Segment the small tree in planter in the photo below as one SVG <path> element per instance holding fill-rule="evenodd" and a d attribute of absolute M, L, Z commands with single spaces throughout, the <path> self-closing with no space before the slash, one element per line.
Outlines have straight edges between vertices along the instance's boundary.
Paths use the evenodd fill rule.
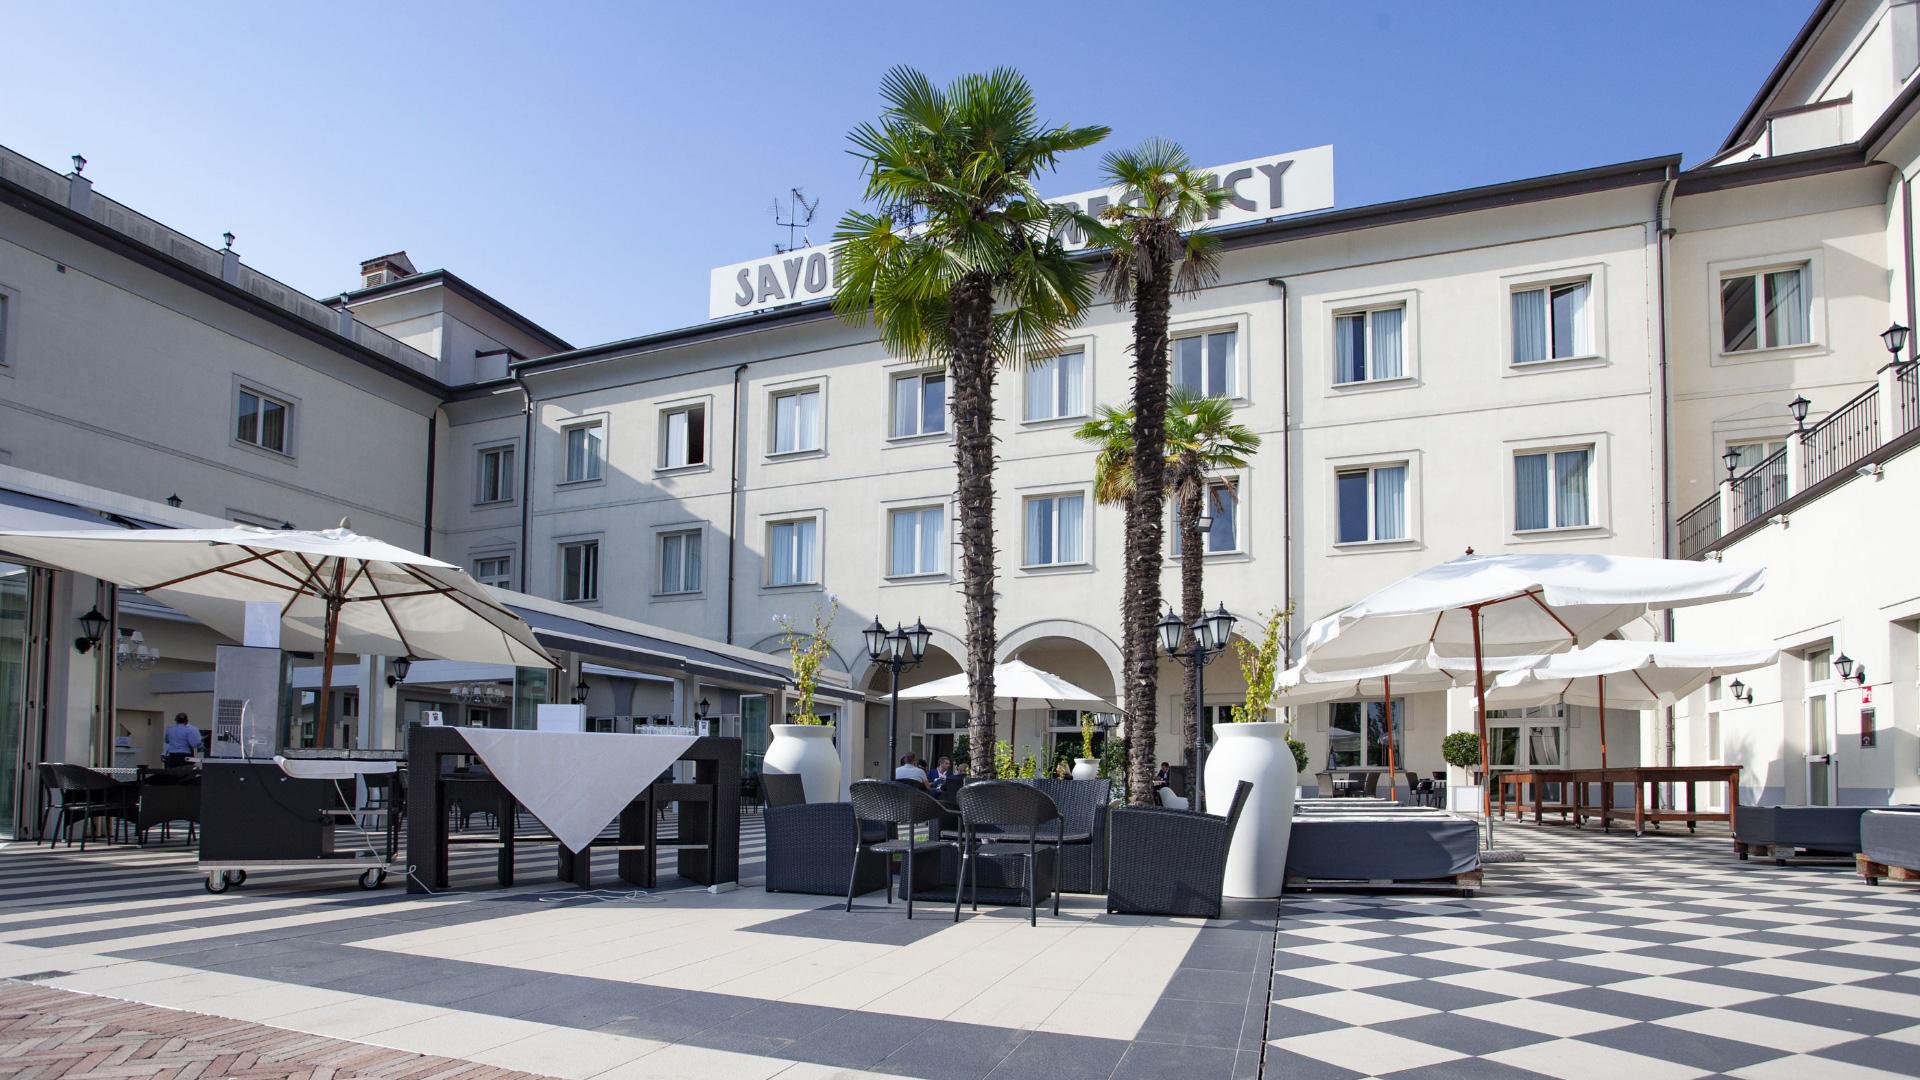
<path fill-rule="evenodd" d="M 1229 849 L 1222 892 L 1231 897 L 1277 898 L 1284 887 L 1286 855 L 1304 750 L 1292 737 L 1292 721 L 1267 719 L 1273 706 L 1282 655 L 1284 612 L 1276 608 L 1257 621 L 1257 640 L 1236 639 L 1234 644 L 1246 687 L 1244 700 L 1230 708 L 1230 722 L 1215 728 L 1215 743 L 1205 763 L 1204 782 L 1212 811 L 1223 814 L 1230 794 L 1240 782 L 1251 782 L 1252 790 Z"/>
<path fill-rule="evenodd" d="M 801 776 L 806 797 L 811 803 L 838 799 L 842 771 L 829 720 L 815 711 L 815 697 L 822 668 L 831 652 L 830 630 L 838 612 L 838 599 L 830 599 L 824 611 L 816 609 L 808 626 L 802 627 L 783 615 L 773 619 L 785 635 L 797 698 L 797 711 L 787 716 L 791 723 L 770 725 L 772 737 L 762 764 L 766 771 Z"/>
<path fill-rule="evenodd" d="M 828 720 L 814 712 L 814 703 L 820 674 L 826 658 L 831 654 L 831 627 L 837 616 L 839 606 L 837 598 L 830 598 L 825 611 L 815 610 L 810 627 L 803 628 L 784 615 L 775 616 L 774 621 L 781 629 L 790 652 L 790 661 L 798 702 L 798 711 L 790 716 L 792 723 L 810 726 L 826 725 Z"/>
<path fill-rule="evenodd" d="M 1466 770 L 1477 779 L 1477 768 L 1480 763 L 1480 746 L 1477 734 L 1469 731 L 1459 731 L 1446 735 L 1442 744 L 1442 757 L 1449 764 Z"/>

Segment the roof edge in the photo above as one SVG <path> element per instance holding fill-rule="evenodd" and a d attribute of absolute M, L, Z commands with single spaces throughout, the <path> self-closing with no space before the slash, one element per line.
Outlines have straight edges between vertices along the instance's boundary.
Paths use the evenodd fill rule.
<path fill-rule="evenodd" d="M 406 292 L 413 288 L 436 284 L 443 285 L 496 316 L 539 339 L 550 348 L 560 351 L 573 350 L 573 345 L 491 295 L 450 271 L 443 268 L 426 271 L 367 288 L 340 293 L 323 301 L 329 304 L 344 302 L 350 304 Z"/>
<path fill-rule="evenodd" d="M 1797 33 L 1747 105 L 1718 150 L 1723 153 L 1739 144 L 1748 127 L 1759 117 L 1766 103 L 1792 68 L 1800 52 L 1834 11 L 1839 8 L 1841 0 L 1821 0 Z"/>

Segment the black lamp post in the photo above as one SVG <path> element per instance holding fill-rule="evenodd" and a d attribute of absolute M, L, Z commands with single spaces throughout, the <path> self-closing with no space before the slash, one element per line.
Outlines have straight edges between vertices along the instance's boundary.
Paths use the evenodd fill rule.
<path fill-rule="evenodd" d="M 1727 479 L 1730 483 L 1734 478 L 1735 471 L 1739 464 L 1741 456 L 1737 449 L 1730 447 L 1722 454 L 1722 459 L 1727 475 Z"/>
<path fill-rule="evenodd" d="M 1805 431 L 1804 423 L 1810 407 L 1810 402 L 1803 396 L 1797 396 L 1788 405 L 1790 412 L 1796 422 L 1796 433 L 1804 435 Z"/>
<path fill-rule="evenodd" d="M 1892 355 L 1894 362 L 1898 363 L 1901 359 L 1901 354 L 1907 343 L 1910 332 L 1909 328 L 1896 322 L 1883 331 L 1880 335 L 1886 348 Z"/>
<path fill-rule="evenodd" d="M 1196 671 L 1196 698 L 1187 704 L 1195 715 L 1195 742 L 1192 751 L 1193 771 L 1189 786 L 1192 808 L 1204 812 L 1204 792 L 1199 778 L 1203 768 L 1206 736 L 1202 706 L 1204 699 L 1204 672 L 1207 665 L 1227 647 L 1236 620 L 1221 603 L 1213 613 L 1205 613 L 1190 626 L 1184 626 L 1179 617 L 1171 608 L 1155 626 L 1160 644 L 1167 655 Z M 1185 632 L 1191 630 L 1193 642 L 1186 650 L 1180 647 Z"/>
<path fill-rule="evenodd" d="M 891 689 L 888 723 L 888 746 L 887 777 L 898 764 L 897 744 L 897 725 L 899 678 L 902 672 L 918 666 L 924 659 L 931 633 L 918 618 L 912 629 L 897 625 L 890 633 L 877 618 L 863 632 L 870 660 L 887 666 L 891 673 Z"/>
<path fill-rule="evenodd" d="M 96 606 L 78 619 L 84 634 L 75 640 L 74 644 L 77 651 L 83 654 L 87 653 L 98 646 L 108 621 Z"/>
<path fill-rule="evenodd" d="M 406 680 L 412 663 L 411 657 L 401 656 L 393 659 L 390 664 L 391 672 L 387 677 L 386 682 L 390 688 Z"/>
<path fill-rule="evenodd" d="M 589 695 L 590 687 L 583 673 L 579 680 L 573 688 L 572 704 L 585 704 Z"/>

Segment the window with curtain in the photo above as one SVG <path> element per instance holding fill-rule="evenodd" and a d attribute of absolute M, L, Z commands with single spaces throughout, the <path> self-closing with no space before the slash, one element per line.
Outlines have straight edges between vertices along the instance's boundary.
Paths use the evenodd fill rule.
<path fill-rule="evenodd" d="M 1515 455 L 1515 531 L 1586 527 L 1592 524 L 1592 504 L 1590 486 L 1592 447 L 1524 453 Z"/>
<path fill-rule="evenodd" d="M 1031 363 L 1024 371 L 1023 421 L 1033 422 L 1082 417 L 1087 414 L 1085 387 L 1085 349 L 1074 349 Z"/>
<path fill-rule="evenodd" d="M 1404 306 L 1396 306 L 1338 315 L 1335 320 L 1335 382 L 1341 384 L 1396 379 L 1404 376 L 1403 344 Z"/>
<path fill-rule="evenodd" d="M 769 526 L 769 586 L 785 586 L 818 583 L 817 537 L 819 521 L 809 518 L 773 523 Z"/>
<path fill-rule="evenodd" d="M 566 602 L 585 602 L 598 600 L 598 575 L 599 541 L 566 542 L 560 546 L 560 598 Z"/>
<path fill-rule="evenodd" d="M 1237 330 L 1231 329 L 1197 333 L 1174 337 L 1170 344 L 1174 385 L 1205 396 L 1234 397 L 1237 393 Z"/>
<path fill-rule="evenodd" d="M 941 505 L 893 510 L 889 514 L 890 553 L 888 575 L 896 577 L 938 574 L 944 572 L 945 528 L 945 510 Z"/>
<path fill-rule="evenodd" d="M 597 422 L 575 425 L 565 429 L 564 483 L 572 483 L 599 480 L 602 476 L 604 437 L 603 424 Z"/>
<path fill-rule="evenodd" d="M 663 594 L 695 593 L 701 590 L 702 532 L 698 529 L 661 533 L 658 540 L 658 571 L 657 592 Z"/>
<path fill-rule="evenodd" d="M 1361 702 L 1339 702 L 1329 705 L 1329 768 L 1346 768 L 1385 767 L 1388 763 L 1387 734 L 1387 703 L 1379 700 Z M 1396 758 L 1405 754 L 1405 698 L 1392 698 L 1394 743 Z"/>
<path fill-rule="evenodd" d="M 1515 365 L 1593 355 L 1595 351 L 1592 328 L 1591 280 L 1516 290 L 1512 295 L 1512 361 Z"/>
<path fill-rule="evenodd" d="M 1802 345 L 1811 343 L 1811 296 L 1809 267 L 1805 264 L 1788 268 L 1746 273 L 1722 278 L 1720 286 L 1722 314 L 1722 351 L 1729 353 Z"/>
<path fill-rule="evenodd" d="M 1787 472 L 1783 465 L 1777 465 L 1764 475 L 1736 485 L 1734 494 L 1742 503 L 1746 520 L 1751 520 L 1764 512 L 1764 508 L 1774 506 L 1784 501 L 1788 495 Z M 1784 449 L 1786 443 L 1781 438 L 1730 442 L 1727 447 L 1737 454 L 1734 474 L 1735 478 L 1744 477 L 1761 463 Z"/>
<path fill-rule="evenodd" d="M 817 386 L 776 394 L 773 399 L 773 430 L 770 451 L 775 454 L 793 453 L 818 450 L 822 447 L 822 402 L 820 390 Z"/>
<path fill-rule="evenodd" d="M 1336 472 L 1336 493 L 1337 503 L 1336 542 L 1341 544 L 1408 539 L 1407 490 L 1407 463 L 1397 464 L 1340 470 Z"/>
<path fill-rule="evenodd" d="M 1240 506 L 1237 494 L 1237 481 L 1230 478 L 1209 480 L 1204 510 L 1208 520 L 1203 549 L 1207 555 L 1240 551 Z M 1172 553 L 1176 556 L 1182 554 L 1182 521 L 1176 507 L 1172 532 Z"/>
<path fill-rule="evenodd" d="M 499 446 L 481 449 L 478 453 L 478 476 L 475 502 L 480 503 L 510 502 L 514 496 L 514 448 L 510 446 Z"/>
<path fill-rule="evenodd" d="M 242 388 L 237 395 L 236 437 L 238 441 L 282 454 L 289 453 L 289 418 L 292 406 L 286 402 L 249 388 Z"/>
<path fill-rule="evenodd" d="M 1081 563 L 1085 561 L 1084 540 L 1084 515 L 1085 497 L 1081 493 L 1030 497 L 1025 502 L 1024 565 L 1032 567 Z"/>
<path fill-rule="evenodd" d="M 893 380 L 892 411 L 890 430 L 892 438 L 906 438 L 946 432 L 946 379 L 944 373 L 927 372 L 896 376 Z"/>
<path fill-rule="evenodd" d="M 660 459 L 660 468 L 669 469 L 705 464 L 706 410 L 703 404 L 669 409 L 662 412 Z"/>

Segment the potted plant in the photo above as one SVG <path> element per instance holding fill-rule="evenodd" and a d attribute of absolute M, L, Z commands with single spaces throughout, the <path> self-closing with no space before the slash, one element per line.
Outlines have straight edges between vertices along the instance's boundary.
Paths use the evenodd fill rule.
<path fill-rule="evenodd" d="M 838 610 L 838 600 L 830 600 L 825 612 L 816 609 L 809 627 L 801 627 L 782 614 L 773 620 L 783 631 L 788 649 L 796 694 L 795 711 L 788 715 L 788 723 L 770 725 L 771 738 L 762 765 L 767 773 L 800 775 L 808 802 L 834 802 L 840 798 L 841 767 L 834 739 L 835 730 L 829 720 L 815 712 L 815 695 L 822 666 L 831 651 L 830 630 Z"/>
<path fill-rule="evenodd" d="M 1074 760 L 1071 771 L 1071 778 L 1077 780 L 1091 780 L 1099 777 L 1101 762 L 1094 749 L 1094 737 L 1096 730 L 1096 723 L 1093 714 L 1088 712 L 1081 712 L 1079 716 L 1079 726 L 1081 737 L 1081 755 Z"/>
<path fill-rule="evenodd" d="M 1216 726 L 1203 772 L 1207 792 L 1232 792 L 1241 780 L 1250 782 L 1254 787 L 1233 836 L 1226 863 L 1222 892 L 1230 897 L 1277 898 L 1284 888 L 1287 851 L 1304 747 L 1292 739 L 1292 723 L 1267 719 L 1275 694 L 1275 682 L 1279 673 L 1283 612 L 1275 610 L 1262 622 L 1258 644 L 1236 638 L 1234 645 L 1246 686 L 1245 701 L 1230 708 L 1230 722 Z M 1229 807 L 1225 799 L 1209 799 L 1209 809 L 1223 815 Z"/>
<path fill-rule="evenodd" d="M 1479 737 L 1474 731 L 1456 731 L 1445 736 L 1442 743 L 1442 757 L 1449 765 L 1467 771 L 1471 781 L 1468 785 L 1449 785 L 1449 802 L 1451 808 L 1465 809 L 1478 814 L 1482 809 L 1481 776 L 1478 767 L 1481 763 Z"/>

